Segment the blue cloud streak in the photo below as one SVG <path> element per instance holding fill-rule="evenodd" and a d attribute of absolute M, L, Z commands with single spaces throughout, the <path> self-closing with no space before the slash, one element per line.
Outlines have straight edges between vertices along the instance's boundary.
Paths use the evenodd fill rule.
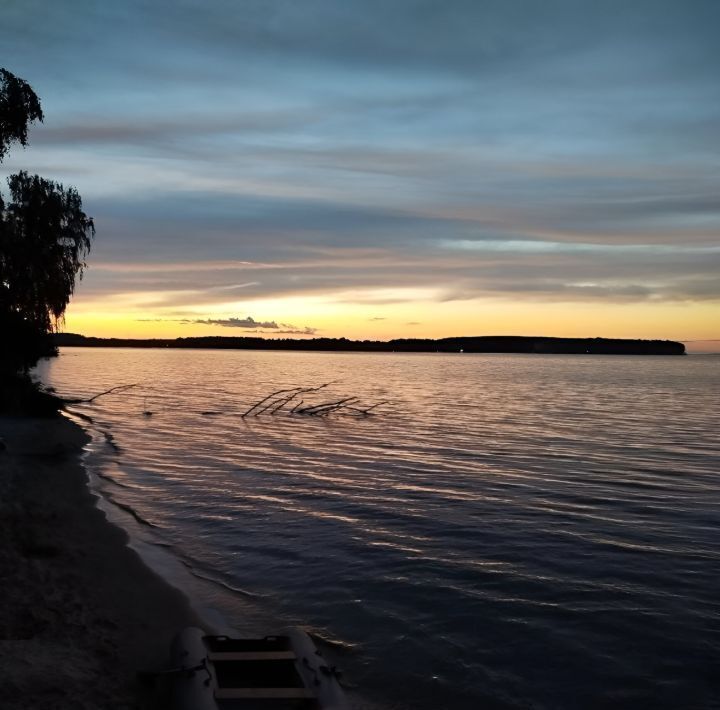
<path fill-rule="evenodd" d="M 211 306 L 240 283 L 247 298 L 324 293 L 431 284 L 440 299 L 498 296 L 592 300 L 703 300 L 720 298 L 717 282 L 720 224 L 718 120 L 720 116 L 720 51 L 715 35 L 720 9 L 716 2 L 554 2 L 308 1 L 104 3 L 26 0 L 6 4 L 0 36 L 8 67 L 31 82 L 43 99 L 48 122 L 32 132 L 32 146 L 6 162 L 5 173 L 22 167 L 77 184 L 101 230 L 94 258 L 105 266 L 90 272 L 82 294 L 175 290 L 190 283 L 188 299 Z M 231 260 L 267 264 L 261 276 L 251 268 L 192 268 L 198 262 Z M 157 269 L 133 274 L 126 264 L 157 265 Z M 187 264 L 187 272 L 162 270 L 167 262 Z"/>

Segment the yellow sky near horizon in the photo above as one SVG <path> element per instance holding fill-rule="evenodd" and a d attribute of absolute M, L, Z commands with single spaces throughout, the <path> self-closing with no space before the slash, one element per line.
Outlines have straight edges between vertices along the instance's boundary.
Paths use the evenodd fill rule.
<path fill-rule="evenodd" d="M 325 296 L 279 298 L 236 303 L 222 314 L 213 308 L 212 320 L 252 317 L 257 323 L 276 322 L 277 328 L 265 328 L 259 333 L 251 328 L 192 322 L 210 319 L 203 307 L 186 309 L 181 316 L 145 306 L 133 305 L 131 299 L 116 303 L 79 297 L 69 305 L 63 331 L 98 337 L 139 338 L 167 338 L 216 335 L 221 336 L 305 337 L 289 329 L 313 328 L 316 337 L 387 340 L 406 337 L 438 338 L 457 336 L 502 335 L 527 335 L 569 337 L 609 337 L 680 340 L 688 343 L 688 350 L 716 351 L 720 310 L 717 303 L 669 303 L 535 302 L 486 299 L 441 302 L 425 300 L 390 303 L 348 303 Z"/>

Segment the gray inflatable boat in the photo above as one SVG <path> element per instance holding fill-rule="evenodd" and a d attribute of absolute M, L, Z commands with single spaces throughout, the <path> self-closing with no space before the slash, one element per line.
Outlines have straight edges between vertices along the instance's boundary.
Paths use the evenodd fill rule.
<path fill-rule="evenodd" d="M 327 664 L 307 634 L 299 630 L 280 636 L 269 636 L 259 639 L 237 639 L 224 636 L 207 635 L 200 628 L 190 627 L 183 630 L 174 640 L 171 651 L 173 664 L 177 670 L 173 676 L 171 706 L 173 710 L 334 710 L 349 710 L 336 670 Z"/>

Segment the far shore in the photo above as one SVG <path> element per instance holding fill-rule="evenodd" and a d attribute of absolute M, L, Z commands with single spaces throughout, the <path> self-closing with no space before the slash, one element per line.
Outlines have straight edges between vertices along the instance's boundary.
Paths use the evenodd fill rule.
<path fill-rule="evenodd" d="M 59 347 L 116 347 L 139 348 L 216 349 L 364 352 L 429 353 L 569 354 L 588 355 L 652 355 L 677 356 L 686 354 L 685 345 L 678 341 L 606 338 L 575 338 L 512 336 L 487 336 L 453 337 L 437 339 L 406 338 L 383 341 L 320 337 L 302 338 L 277 338 L 217 336 L 186 337 L 166 339 L 99 338 L 70 333 L 58 333 L 53 336 L 54 344 Z"/>
<path fill-rule="evenodd" d="M 137 672 L 166 667 L 171 639 L 181 627 L 200 624 L 185 597 L 150 570 L 127 544 L 127 534 L 107 521 L 89 489 L 79 455 L 88 438 L 83 429 L 67 419 L 28 419 L 0 417 L 0 576 L 2 583 L 0 610 L 0 694 L 3 709 L 24 710 L 39 708 L 151 708 L 154 691 L 138 681 Z"/>

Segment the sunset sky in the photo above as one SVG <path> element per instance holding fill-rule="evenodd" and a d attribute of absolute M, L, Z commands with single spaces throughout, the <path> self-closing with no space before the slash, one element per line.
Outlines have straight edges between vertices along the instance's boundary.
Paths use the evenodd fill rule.
<path fill-rule="evenodd" d="M 720 340 L 720 2 L 695 0 L 187 0 L 102 2 L 86 0 L 0 0 L 0 65 L 28 81 L 42 99 L 46 122 L 32 129 L 28 149 L 14 148 L 0 168 L 3 177 L 22 168 L 76 187 L 98 230 L 88 270 L 67 313 L 65 330 L 98 336 L 166 337 L 202 335 L 288 334 L 377 338 L 502 334 L 666 338 L 687 341 Z M 690 350 L 720 350 L 720 342 L 687 343 Z"/>

